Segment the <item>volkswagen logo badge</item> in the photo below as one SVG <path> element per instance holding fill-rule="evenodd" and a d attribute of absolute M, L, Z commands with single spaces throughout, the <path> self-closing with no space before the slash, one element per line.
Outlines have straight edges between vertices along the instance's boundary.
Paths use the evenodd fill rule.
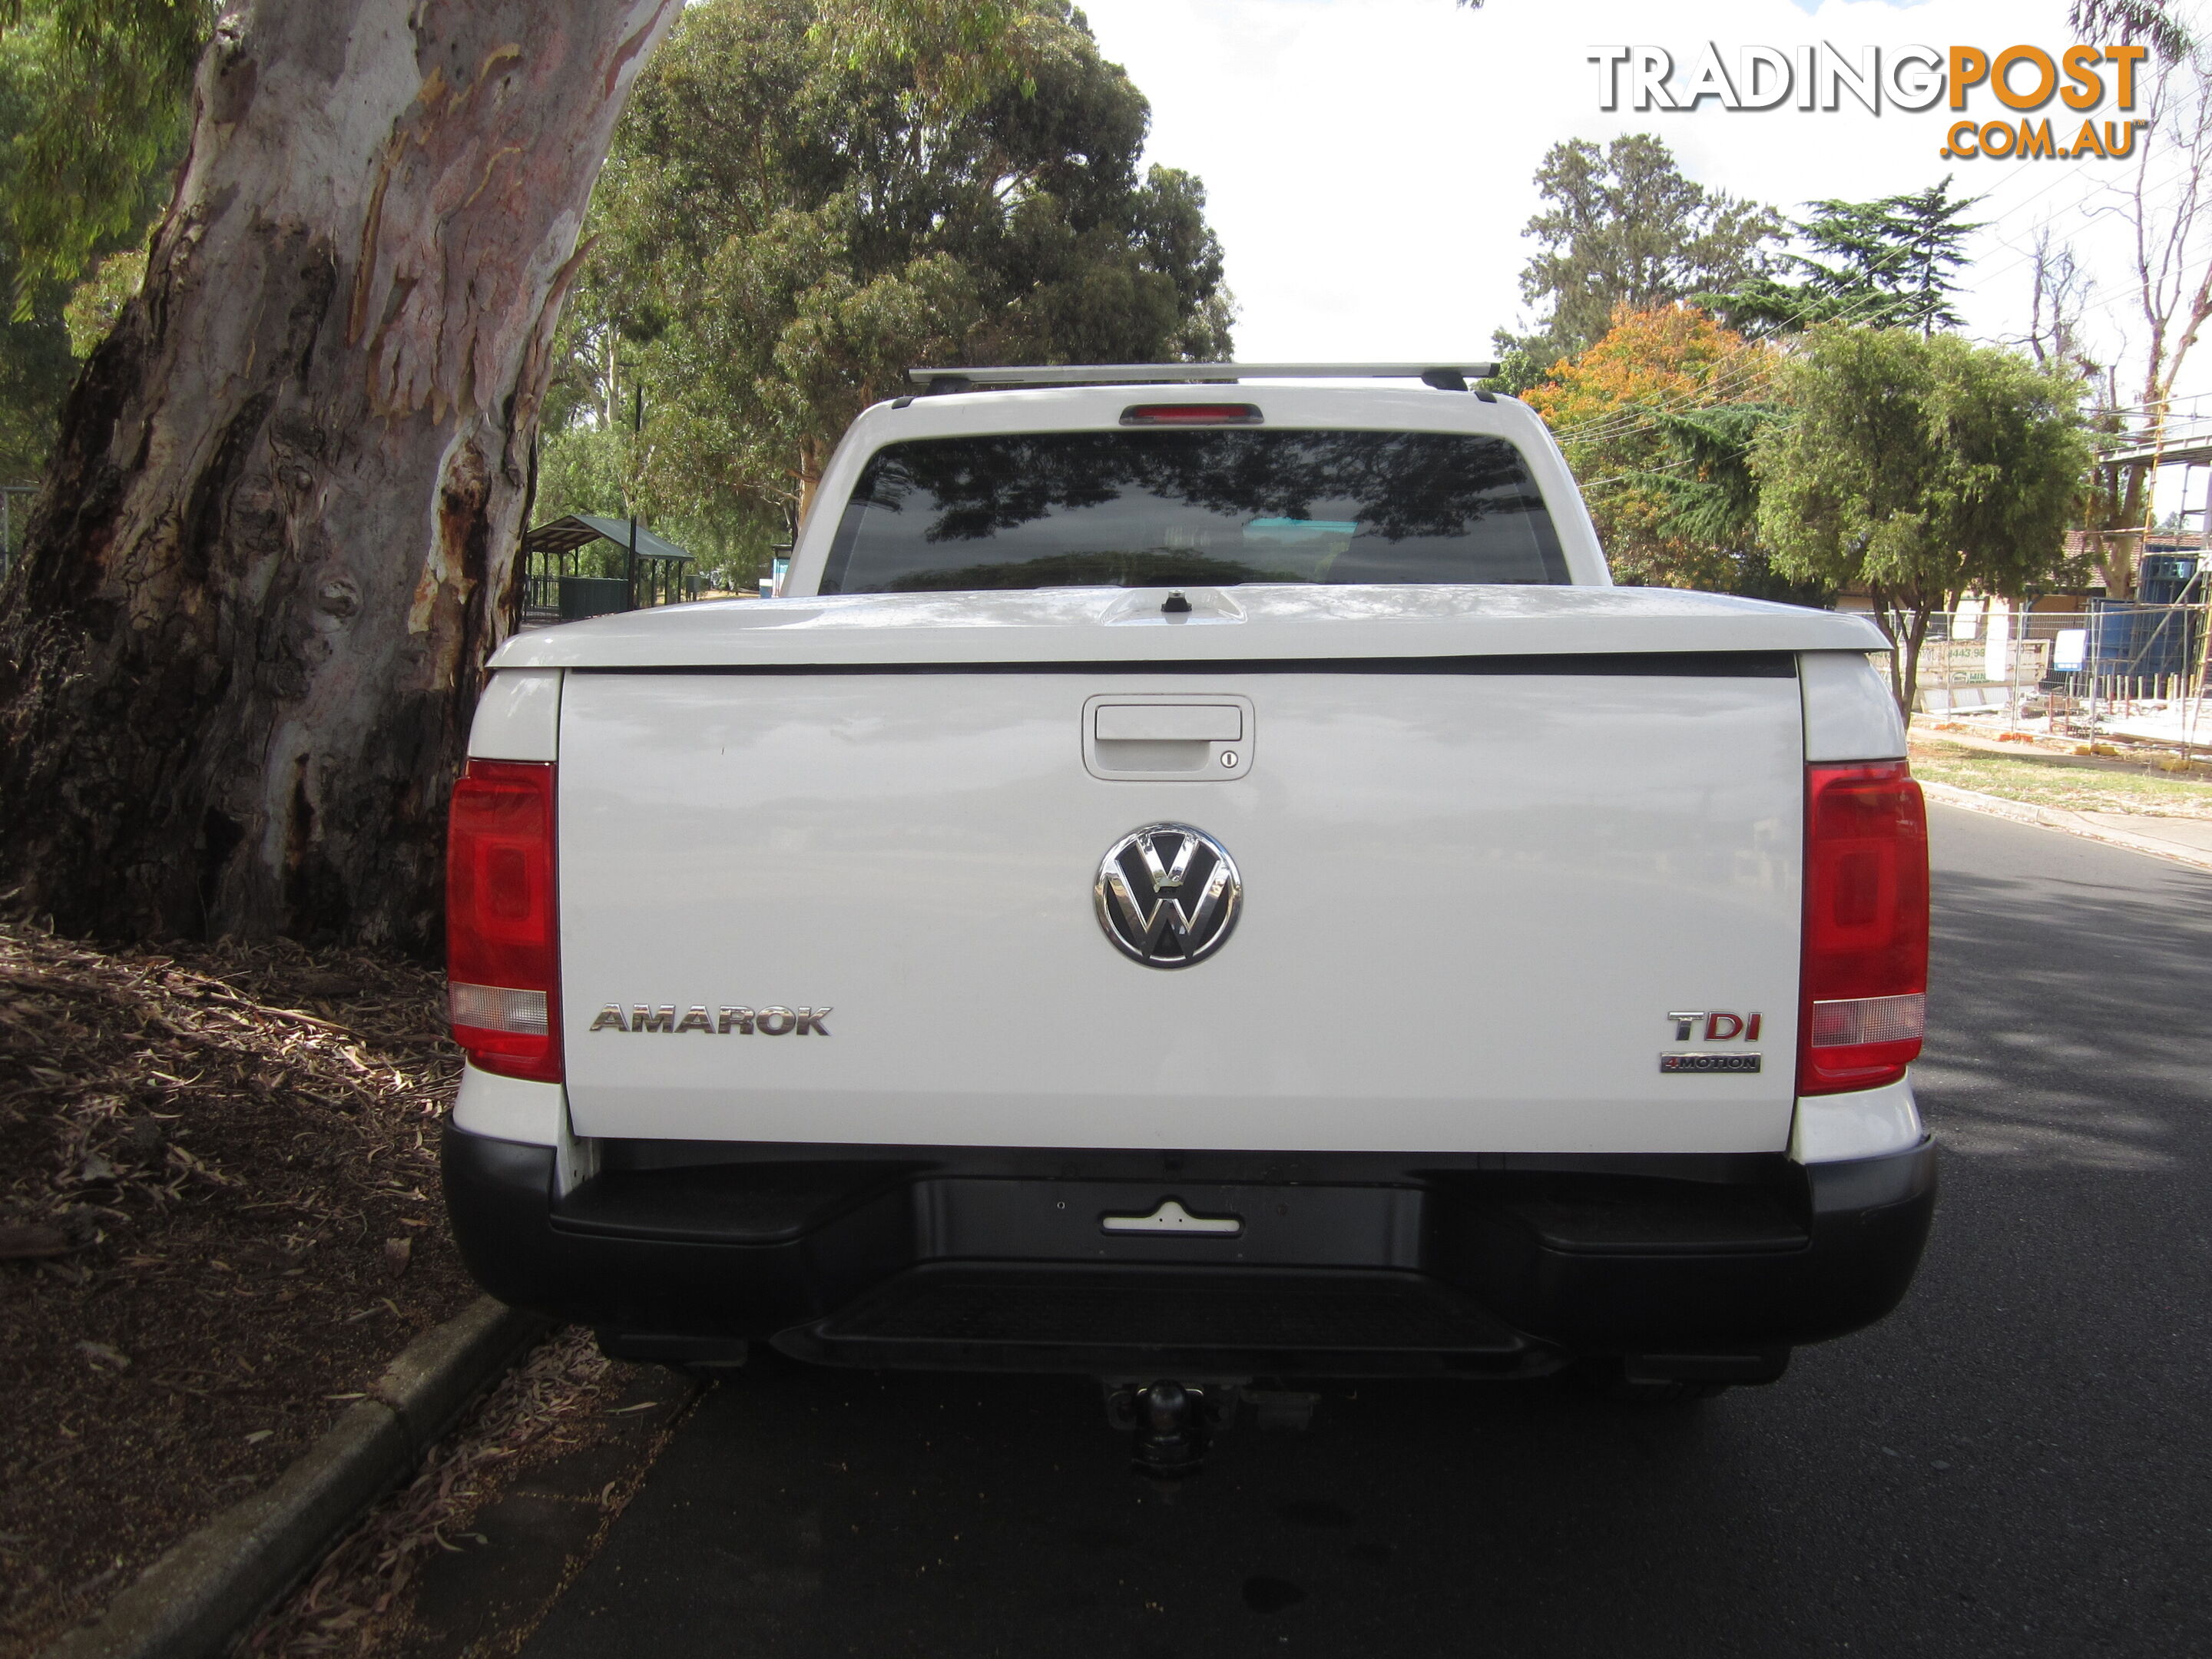
<path fill-rule="evenodd" d="M 1189 966 L 1215 952 L 1234 927 L 1241 905 L 1241 879 L 1230 854 L 1215 839 L 1188 825 L 1163 823 L 1136 830 L 1113 844 L 1100 864 L 1093 889 L 1097 917 L 1109 939 L 1126 955 L 1150 967 L 1172 969 Z"/>

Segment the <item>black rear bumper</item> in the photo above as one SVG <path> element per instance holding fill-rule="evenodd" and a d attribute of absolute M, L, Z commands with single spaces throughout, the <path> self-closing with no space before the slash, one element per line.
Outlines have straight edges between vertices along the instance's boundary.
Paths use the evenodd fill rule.
<path fill-rule="evenodd" d="M 445 1188 L 463 1256 L 484 1286 L 507 1303 L 596 1328 L 631 1352 L 681 1358 L 739 1340 L 767 1340 L 810 1360 L 866 1365 L 1194 1375 L 1528 1375 L 1580 1358 L 1620 1357 L 1686 1375 L 1772 1374 L 1790 1348 L 1861 1328 L 1894 1308 L 1915 1273 L 1932 1215 L 1936 1176 L 1932 1144 L 1859 1162 L 1800 1166 L 1779 1158 L 1561 1158 L 1160 1154 L 601 1143 L 604 1172 L 558 1197 L 551 1151 L 447 1129 Z M 1193 1215 L 1237 1218 L 1235 1236 L 1108 1233 L 1102 1217 L 1152 1214 L 1170 1196 Z"/>

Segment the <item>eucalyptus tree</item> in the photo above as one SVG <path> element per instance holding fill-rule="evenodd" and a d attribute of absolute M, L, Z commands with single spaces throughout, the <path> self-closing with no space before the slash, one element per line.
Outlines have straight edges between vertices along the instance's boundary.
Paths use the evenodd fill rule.
<path fill-rule="evenodd" d="M 579 232 L 613 128 L 680 0 L 230 0 L 196 63 L 182 167 L 148 246 L 145 279 L 69 392 L 25 547 L 0 596 L 0 890 L 70 931 L 112 934 L 280 933 L 429 946 L 437 939 L 443 796 L 459 759 L 483 662 L 504 633 L 534 436 L 562 298 L 580 268 Z M 956 82 L 966 62 L 996 52 L 1000 9 L 990 0 L 852 3 L 833 17 L 851 60 L 938 61 Z M 71 0 L 83 12 L 159 21 L 184 0 Z M 27 1 L 0 14 L 11 25 L 37 9 Z"/>
<path fill-rule="evenodd" d="M 1218 242 L 1205 222 L 1203 188 L 1188 173 L 1140 164 L 1150 107 L 1123 70 L 1103 59 L 1080 15 L 1060 0 L 1031 0 L 1013 12 L 1014 49 L 999 71 L 974 81 L 958 102 L 940 96 L 914 59 L 854 57 L 828 44 L 812 0 L 704 0 L 688 8 L 618 127 L 592 223 L 601 239 L 583 277 L 563 370 L 570 427 L 602 428 L 623 372 L 650 380 L 637 489 L 662 510 L 699 514 L 733 498 L 803 513 L 837 435 L 867 404 L 902 391 L 910 365 L 1213 359 L 1228 353 L 1230 314 Z"/>
<path fill-rule="evenodd" d="M 2101 41 L 2143 41 L 2171 64 L 2195 50 L 2197 39 L 2175 0 L 2077 0 L 2069 9 L 2069 20 L 2079 40 Z"/>

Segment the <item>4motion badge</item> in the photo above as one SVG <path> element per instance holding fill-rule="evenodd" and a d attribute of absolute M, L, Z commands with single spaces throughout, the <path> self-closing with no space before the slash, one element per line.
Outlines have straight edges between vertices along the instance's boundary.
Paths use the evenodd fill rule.
<path fill-rule="evenodd" d="M 1131 958 L 1152 968 L 1172 969 L 1191 966 L 1215 951 L 1231 933 L 1241 907 L 1242 884 L 1234 862 L 1220 843 L 1194 827 L 1158 823 L 1132 832 L 1115 842 L 1102 860 L 1094 884 L 1094 899 L 1099 923 L 1111 942 Z"/>
<path fill-rule="evenodd" d="M 1662 1073 L 1759 1073 L 1761 1070 L 1761 1054 L 1758 1053 L 1692 1052 L 1663 1054 L 1659 1057 Z"/>

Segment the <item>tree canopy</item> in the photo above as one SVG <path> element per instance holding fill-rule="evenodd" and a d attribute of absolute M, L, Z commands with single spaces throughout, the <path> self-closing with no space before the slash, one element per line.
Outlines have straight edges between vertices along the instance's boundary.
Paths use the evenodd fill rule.
<path fill-rule="evenodd" d="M 1666 143 L 1650 134 L 1630 134 L 1600 147 L 1582 138 L 1557 143 L 1547 154 L 1534 179 L 1547 206 L 1524 228 L 1540 245 L 1519 279 L 1524 301 L 1541 307 L 1537 331 L 1522 337 L 1500 330 L 1496 342 L 1507 358 L 1503 379 L 1513 388 L 1532 384 L 1552 363 L 1590 347 L 1607 331 L 1619 307 L 1643 312 L 1701 294 L 1738 288 L 1769 268 L 1767 246 L 1784 230 L 1784 222 L 1771 209 L 1708 189 L 1683 176 Z"/>
<path fill-rule="evenodd" d="M 52 440 L 54 415 L 96 328 L 102 334 L 143 270 L 144 232 L 166 200 L 182 146 L 192 62 L 212 27 L 214 8 L 200 0 L 17 0 L 0 3 L 0 483 L 21 483 L 36 477 Z"/>
<path fill-rule="evenodd" d="M 1773 349 L 1743 338 L 1694 307 L 1674 304 L 1639 311 L 1620 307 L 1606 335 L 1523 394 L 1555 431 L 1579 480 L 1616 576 L 1624 581 L 1804 600 L 1819 595 L 1775 576 L 1759 544 L 1756 529 L 1757 491 L 1747 464 L 1750 441 L 1768 410 L 1765 400 L 1777 358 Z"/>
<path fill-rule="evenodd" d="M 40 283 L 74 283 L 100 250 L 139 237 L 150 217 L 149 184 L 182 153 L 192 72 L 215 26 L 214 0 L 0 0 L 0 29 L 4 29 L 27 117 L 8 132 L 7 182 L 0 200 L 18 265 L 12 304 L 18 321 L 28 316 Z"/>
<path fill-rule="evenodd" d="M 1827 199 L 1810 204 L 1813 216 L 1795 227 L 1796 235 L 1813 252 L 1787 256 L 1801 280 L 1788 282 L 1771 271 L 1759 271 L 1712 302 L 1733 324 L 1753 334 L 1796 332 L 1823 322 L 1850 322 L 1874 328 L 1910 327 L 1927 335 L 1962 321 L 1951 307 L 1955 272 L 1968 262 L 1962 244 L 1979 225 L 1965 220 L 1975 199 L 1954 198 L 1948 176 L 1927 189 L 1860 204 Z"/>
<path fill-rule="evenodd" d="M 2174 0 L 2075 0 L 2068 15 L 2080 40 L 2147 41 L 2165 62 L 2174 63 L 2195 49 L 2196 38 L 2187 22 L 2175 15 Z"/>
<path fill-rule="evenodd" d="M 27 276 L 11 220 L 0 216 L 0 483 L 16 484 L 34 478 L 52 440 L 53 415 L 76 368 L 61 313 L 68 291 L 58 283 Z M 0 198 L 13 199 L 17 151 L 15 143 L 36 119 L 35 93 L 23 43 L 16 37 L 0 34 Z M 28 314 L 17 316 L 3 297 L 18 294 L 29 299 Z"/>
<path fill-rule="evenodd" d="M 1893 670 L 1901 704 L 1910 708 L 1917 658 L 1931 615 L 1969 589 L 2016 598 L 2057 565 L 2090 454 L 2077 412 L 2079 384 L 2007 349 L 1976 346 L 1954 335 L 1829 325 L 1816 328 L 1778 366 L 1773 392 L 1781 415 L 1761 430 L 1753 451 L 1761 537 L 1786 574 L 1869 587 L 1885 630 L 1897 645 Z"/>
<path fill-rule="evenodd" d="M 1139 168 L 1150 108 L 1122 70 L 1102 58 L 1079 15 L 1057 0 L 1032 0 L 1014 10 L 1012 51 L 971 74 L 960 97 L 945 96 L 911 54 L 842 50 L 812 0 L 705 0 L 689 8 L 641 82 L 599 184 L 590 228 L 600 239 L 574 299 L 549 425 L 547 482 L 616 492 L 696 523 L 801 509 L 837 436 L 861 407 L 903 390 L 911 365 L 1219 359 L 1229 350 L 1230 304 L 1199 181 L 1170 167 Z M 646 428 L 635 445 L 620 437 L 629 391 L 645 381 Z"/>

